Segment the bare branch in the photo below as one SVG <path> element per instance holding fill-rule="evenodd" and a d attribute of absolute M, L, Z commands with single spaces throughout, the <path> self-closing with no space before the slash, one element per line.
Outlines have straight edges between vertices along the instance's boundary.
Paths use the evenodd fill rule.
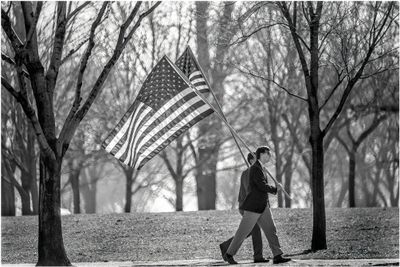
<path fill-rule="evenodd" d="M 89 41 L 89 38 L 88 38 L 84 40 L 80 43 L 74 48 L 70 50 L 70 51 L 61 61 L 61 65 L 62 65 L 74 54 L 87 42 Z"/>
<path fill-rule="evenodd" d="M 36 30 L 36 26 L 42 9 L 43 3 L 42 1 L 38 1 L 37 4 L 35 13 L 33 17 L 33 21 L 30 21 L 29 26 L 30 27 L 28 32 L 24 46 L 25 49 L 31 40 L 34 32 Z M 21 4 L 23 8 L 25 8 L 26 2 L 22 1 Z M 27 18 L 29 17 L 25 17 L 25 20 L 29 19 Z M 25 12 L 24 13 L 25 15 Z"/>
<path fill-rule="evenodd" d="M 331 91 L 327 98 L 325 99 L 324 103 L 320 106 L 319 110 L 320 112 L 323 108 L 328 102 L 333 95 L 336 91 L 337 89 L 341 84 L 345 78 L 347 76 L 343 76 L 341 79 L 339 75 L 338 80 L 338 81 L 334 87 Z"/>
<path fill-rule="evenodd" d="M 234 41 L 230 44 L 229 45 L 231 46 L 245 42 L 245 41 L 253 35 L 264 29 L 267 29 L 277 25 L 286 25 L 282 23 L 273 23 L 275 24 L 267 25 L 259 27 L 251 32 L 251 33 L 243 35 L 240 37 L 239 37 Z"/>
<path fill-rule="evenodd" d="M 125 48 L 126 43 L 130 40 L 133 34 L 140 25 L 141 22 L 143 18 L 147 16 L 154 11 L 155 8 L 161 4 L 161 1 L 158 1 L 149 9 L 145 12 L 140 15 L 139 18 L 132 29 L 131 30 L 125 39 L 123 45 Z"/>
<path fill-rule="evenodd" d="M 306 84 L 307 82 L 308 77 L 310 77 L 310 73 L 304 53 L 300 43 L 299 40 L 300 39 L 297 33 L 291 18 L 290 15 L 289 11 L 287 7 L 286 2 L 279 2 L 278 5 L 280 8 L 282 13 L 288 22 L 290 31 L 294 41 L 295 45 L 301 64 L 303 72 L 306 78 Z M 309 92 L 309 86 L 306 86 L 307 91 L 309 96 L 310 94 L 311 96 L 311 92 Z"/>
<path fill-rule="evenodd" d="M 61 2 L 57 2 L 57 22 L 56 31 L 54 37 L 53 47 L 51 56 L 50 63 L 46 76 L 47 90 L 52 92 L 55 87 L 59 69 L 61 65 L 61 60 L 62 52 L 64 44 L 64 39 L 66 31 L 66 18 L 65 20 L 66 12 L 66 2 Z"/>
<path fill-rule="evenodd" d="M 172 166 L 171 162 L 169 160 L 165 151 L 164 149 L 160 155 L 164 162 L 173 179 L 176 180 L 177 176 L 175 171 Z"/>
<path fill-rule="evenodd" d="M 1 83 L 14 97 L 20 104 L 24 111 L 26 115 L 32 124 L 36 136 L 41 149 L 45 156 L 55 161 L 55 155 L 53 151 L 50 147 L 46 139 L 37 117 L 34 109 L 27 98 L 22 95 L 21 92 L 17 92 L 8 82 L 4 77 L 1 77 Z"/>
<path fill-rule="evenodd" d="M 104 2 L 96 18 L 91 27 L 88 45 L 85 52 L 82 56 L 80 64 L 75 92 L 75 98 L 73 104 L 64 124 L 63 128 L 68 127 L 70 119 L 74 116 L 80 105 L 81 99 L 82 101 L 81 94 L 81 89 L 83 81 L 83 76 L 87 66 L 88 61 L 91 55 L 93 48 L 95 44 L 94 40 L 96 28 L 98 27 L 102 17 L 109 2 Z M 64 136 L 61 134 L 60 135 L 61 141 Z M 61 133 L 65 133 L 62 130 Z"/>
<path fill-rule="evenodd" d="M 265 81 L 268 81 L 273 83 L 283 90 L 289 95 L 297 98 L 303 101 L 307 102 L 307 99 L 305 98 L 292 93 L 286 88 L 275 81 L 275 80 L 263 77 L 263 76 L 255 74 L 249 71 L 245 71 L 241 69 L 239 68 L 241 67 L 236 67 L 239 71 L 245 74 L 247 74 Z"/>
<path fill-rule="evenodd" d="M 16 67 L 16 64 L 14 60 L 8 56 L 2 53 L 1 57 L 2 59 L 3 60 L 13 66 Z M 27 78 L 29 79 L 30 78 L 29 73 L 25 70 L 23 70 L 23 75 Z"/>
<path fill-rule="evenodd" d="M 345 149 L 349 154 L 350 152 L 350 150 L 347 144 L 346 143 L 338 133 L 336 136 L 335 136 L 338 141 Z"/>
<path fill-rule="evenodd" d="M 360 78 L 363 72 L 365 67 L 369 62 L 372 54 L 377 44 L 377 41 L 380 40 L 382 31 L 385 26 L 391 10 L 393 6 L 393 2 L 391 2 L 384 17 L 380 28 L 378 31 L 377 35 L 375 35 L 372 41 L 368 51 L 364 59 L 362 62 L 361 66 L 354 77 L 349 81 L 343 93 L 339 104 L 336 110 L 329 121 L 325 128 L 322 132 L 322 135 L 325 136 L 327 132 L 333 124 L 341 112 L 348 97 L 350 93 L 354 86 Z"/>
<path fill-rule="evenodd" d="M 362 133 L 357 139 L 354 144 L 357 148 L 364 140 L 364 139 L 368 137 L 379 125 L 382 122 L 387 118 L 387 114 L 383 114 L 385 115 L 379 116 L 377 115 L 374 119 L 374 120 L 368 128 L 364 131 Z"/>
<path fill-rule="evenodd" d="M 22 41 L 21 40 L 16 33 L 13 28 L 9 17 L 7 13 L 2 9 L 1 11 L 1 15 L 2 27 L 11 43 L 14 50 L 14 51 L 18 51 L 23 45 Z"/>
<path fill-rule="evenodd" d="M 74 16 L 89 4 L 90 4 L 90 1 L 86 1 L 88 2 L 85 2 L 74 10 L 74 11 L 69 14 L 66 19 L 66 22 L 70 21 Z"/>
<path fill-rule="evenodd" d="M 126 38 L 124 37 L 126 30 L 130 25 L 138 11 L 138 10 L 142 2 L 138 2 L 135 6 L 128 18 L 121 27 L 120 30 L 118 40 L 114 50 L 113 54 L 106 64 L 98 77 L 89 94 L 85 102 L 80 109 L 76 111 L 73 116 L 68 122 L 68 126 L 64 125 L 62 132 L 60 134 L 61 142 L 58 143 L 59 149 L 61 145 L 61 147 L 68 146 L 68 145 L 72 138 L 74 133 L 82 120 L 90 108 L 96 98 L 100 92 L 112 68 L 116 63 L 123 51 L 126 45 L 139 25 L 144 16 L 149 14 L 149 12 L 154 10 L 155 6 L 158 6 L 159 2 L 154 6 L 147 11 L 140 15 L 138 20 L 133 28 Z"/>

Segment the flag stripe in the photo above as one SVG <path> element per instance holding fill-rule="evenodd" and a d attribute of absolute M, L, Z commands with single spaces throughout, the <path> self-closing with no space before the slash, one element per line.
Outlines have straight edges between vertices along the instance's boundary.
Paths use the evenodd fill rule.
<path fill-rule="evenodd" d="M 197 78 L 199 79 L 190 80 L 190 82 L 194 85 L 201 83 L 202 84 L 206 84 L 204 79 L 202 78 Z"/>
<path fill-rule="evenodd" d="M 196 80 L 200 80 L 199 79 L 205 82 L 205 78 L 201 75 L 194 75 L 196 76 L 191 76 L 189 79 L 191 82 Z"/>
<path fill-rule="evenodd" d="M 172 136 L 177 137 L 184 131 L 192 126 L 203 118 L 209 115 L 213 112 L 209 107 L 205 105 L 200 105 L 194 112 L 190 113 L 160 138 L 149 147 L 142 153 L 138 152 L 139 158 L 135 161 L 135 165 L 139 168 L 143 165 L 156 154 L 160 152 L 164 148 L 174 139 L 170 137 Z"/>
<path fill-rule="evenodd" d="M 129 145 L 124 143 L 128 142 L 126 141 L 131 142 L 133 138 L 129 137 L 133 135 L 138 127 L 140 127 L 141 123 L 140 121 L 135 124 L 135 130 L 131 131 L 128 137 L 128 133 L 126 133 L 119 143 L 116 145 L 110 153 L 114 155 L 116 155 L 117 154 L 119 150 L 121 150 L 123 145 L 125 144 L 124 149 L 123 147 L 124 152 L 122 152 L 122 155 L 118 158 L 121 160 L 125 159 L 126 155 L 126 149 L 129 149 Z M 150 116 L 154 113 L 150 108 L 145 105 L 144 105 L 139 113 L 141 114 L 140 118 L 144 118 L 141 120 L 144 121 L 149 118 L 152 117 Z"/>
<path fill-rule="evenodd" d="M 113 138 L 104 142 L 105 146 L 105 150 L 109 152 L 118 144 L 119 144 L 121 139 L 126 135 L 129 126 L 130 126 L 131 122 L 137 111 L 140 107 L 141 106 L 137 107 L 136 104 L 132 104 L 125 116 L 129 111 L 131 115 L 124 117 L 126 116 L 122 117 L 126 119 L 121 120 L 120 122 L 109 136 L 111 137 L 113 133 Z M 116 135 L 114 132 L 117 128 Z"/>
<path fill-rule="evenodd" d="M 208 87 L 205 89 L 199 90 L 200 93 L 206 93 L 210 92 L 209 88 Z"/>
<path fill-rule="evenodd" d="M 206 85 L 203 85 L 199 86 L 195 86 L 197 90 L 201 90 L 206 89 L 208 90 L 208 86 Z"/>
<path fill-rule="evenodd" d="M 193 109 L 198 107 L 200 105 L 204 105 L 204 102 L 198 96 L 194 94 L 192 98 L 184 103 L 177 109 L 166 118 L 162 121 L 160 121 L 156 127 L 151 127 L 152 131 L 143 136 L 139 144 L 132 147 L 136 155 L 145 147 L 149 147 L 151 143 L 153 143 L 174 125 L 180 121 L 182 113 L 186 116 L 193 111 Z"/>
<path fill-rule="evenodd" d="M 129 144 L 132 140 L 132 137 L 137 127 L 140 122 L 137 118 L 142 118 L 152 111 L 151 110 L 151 109 L 142 103 L 138 103 L 138 107 L 135 111 L 135 115 L 132 118 L 132 122 L 129 128 L 129 129 L 120 141 L 119 146 L 115 146 L 113 150 L 111 151 L 115 153 L 113 154 L 116 158 L 121 159 L 123 155 L 127 153 L 127 151 L 129 148 Z"/>
<path fill-rule="evenodd" d="M 125 131 L 124 128 L 123 128 L 126 122 L 132 115 L 132 111 L 134 110 L 135 106 L 136 105 L 132 104 L 124 115 L 116 126 L 108 135 L 104 141 L 102 145 L 104 149 L 117 135 L 119 136 L 118 139 L 120 139 L 123 134 L 122 132 L 120 135 L 121 126 L 123 129 L 123 131 Z"/>
<path fill-rule="evenodd" d="M 199 71 L 195 71 L 193 72 L 189 75 L 189 79 L 191 79 L 195 76 L 199 76 L 203 77 L 203 74 Z"/>
<path fill-rule="evenodd" d="M 142 126 L 154 113 L 152 109 L 146 105 L 142 105 L 145 107 L 144 111 L 136 121 L 134 127 L 130 133 L 129 137 L 129 141 L 126 144 L 123 150 L 122 149 L 119 151 L 123 151 L 121 156 L 119 157 L 118 157 L 121 161 L 125 162 L 124 161 L 131 156 L 132 152 L 131 147 L 133 142 L 136 137 L 137 132 Z"/>

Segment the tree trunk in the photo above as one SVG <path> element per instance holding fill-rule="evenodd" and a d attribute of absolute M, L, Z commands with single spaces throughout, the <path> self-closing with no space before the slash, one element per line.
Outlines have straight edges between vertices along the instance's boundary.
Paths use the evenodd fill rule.
<path fill-rule="evenodd" d="M 38 215 L 39 209 L 39 202 L 38 185 L 36 179 L 36 165 L 34 174 L 31 174 L 32 178 L 31 179 L 31 184 L 30 186 L 31 190 L 32 208 L 32 215 Z"/>
<path fill-rule="evenodd" d="M 81 191 L 84 203 L 83 202 L 85 213 L 89 214 L 96 213 L 96 200 L 97 184 L 98 178 L 96 175 L 92 175 L 90 169 L 91 171 L 91 167 L 87 168 L 82 172 L 82 176 L 83 180 L 81 187 Z"/>
<path fill-rule="evenodd" d="M 78 169 L 73 168 L 71 169 L 70 170 L 70 179 L 73 196 L 73 206 L 74 206 L 73 210 L 74 214 L 79 214 L 81 213 L 80 208 L 80 189 L 79 180 L 80 170 Z M 73 165 L 72 163 L 71 166 Z"/>
<path fill-rule="evenodd" d="M 349 154 L 349 187 L 348 185 L 349 193 L 349 207 L 351 208 L 356 206 L 355 203 L 355 178 L 356 158 L 356 150 L 353 146 L 353 148 Z"/>
<path fill-rule="evenodd" d="M 95 182 L 89 186 L 86 187 L 86 190 L 82 189 L 83 196 L 84 200 L 84 205 L 85 213 L 90 214 L 96 213 L 96 201 L 97 183 Z"/>
<path fill-rule="evenodd" d="M 336 205 L 336 207 L 341 208 L 342 206 L 342 204 L 345 198 L 346 193 L 348 190 L 348 181 L 346 182 L 342 180 L 341 189 Z"/>
<path fill-rule="evenodd" d="M 1 181 L 1 206 L 2 208 L 1 212 L 1 216 L 15 216 L 15 194 L 14 187 L 10 182 L 5 180 L 2 176 Z M 3 175 L 5 175 L 4 171 L 3 170 Z M 1 159 L 4 160 L 4 159 L 5 158 Z"/>
<path fill-rule="evenodd" d="M 218 25 L 216 34 L 217 38 L 215 62 L 213 68 L 210 68 L 211 64 L 210 55 L 210 47 L 208 39 L 210 27 L 207 23 L 209 22 L 209 16 L 208 9 L 211 2 L 203 1 L 196 1 L 196 40 L 199 64 L 204 67 L 205 74 L 211 83 L 210 86 L 219 102 L 223 105 L 223 101 L 224 91 L 223 82 L 227 75 L 223 62 L 228 48 L 226 45 L 231 39 L 236 32 L 230 29 L 229 25 L 232 19 L 232 15 L 234 3 L 225 4 L 221 15 L 216 23 Z M 199 134 L 205 141 L 199 142 L 196 172 L 196 176 L 198 203 L 198 210 L 204 210 L 215 209 L 216 201 L 216 166 L 218 161 L 221 130 L 222 124 L 220 120 L 212 116 L 205 120 L 199 123 Z M 208 73 L 209 69 L 212 72 Z"/>
<path fill-rule="evenodd" d="M 200 165 L 197 169 L 196 178 L 197 186 L 198 208 L 200 210 L 211 210 L 215 209 L 216 199 L 216 169 L 218 156 L 218 152 L 215 151 L 215 148 L 206 147 L 204 148 L 199 148 L 199 159 Z"/>
<path fill-rule="evenodd" d="M 176 201 L 175 208 L 176 206 L 176 211 L 183 211 L 183 181 L 182 177 L 178 177 L 175 181 L 175 183 L 176 189 L 175 187 L 176 195 Z"/>
<path fill-rule="evenodd" d="M 130 213 L 131 211 L 132 193 L 132 175 L 130 175 L 126 173 L 126 188 L 125 201 L 125 205 L 124 210 L 126 213 Z"/>
<path fill-rule="evenodd" d="M 39 252 L 37 266 L 70 266 L 71 264 L 66 254 L 63 241 L 60 208 L 60 188 L 61 168 L 62 158 L 58 158 L 56 161 L 46 160 L 41 154 L 40 159 L 40 188 L 39 195 L 40 199 L 38 247 Z"/>
<path fill-rule="evenodd" d="M 327 249 L 326 236 L 326 220 L 325 211 L 324 188 L 324 184 L 323 167 L 324 163 L 323 142 L 323 137 L 319 128 L 319 123 L 317 119 L 317 123 L 311 119 L 311 128 L 312 128 L 310 140 L 312 149 L 312 182 L 313 204 L 313 223 L 312 244 L 311 249 L 314 251 L 323 249 Z"/>
<path fill-rule="evenodd" d="M 39 204 L 39 196 L 37 178 L 37 154 L 35 149 L 35 145 L 36 139 L 34 129 L 28 119 L 27 122 L 27 145 L 28 159 L 26 159 L 29 173 L 29 184 L 30 182 L 29 188 L 31 200 L 31 207 L 32 211 L 31 214 L 36 215 L 38 214 Z"/>
<path fill-rule="evenodd" d="M 291 182 L 293 173 L 292 164 L 292 155 L 287 157 L 287 161 L 286 163 L 287 169 L 285 173 L 285 182 L 284 187 L 286 192 L 291 193 Z M 291 199 L 289 198 L 285 195 L 285 207 L 287 208 L 291 208 Z"/>
<path fill-rule="evenodd" d="M 22 211 L 21 209 L 22 215 L 31 215 L 31 200 L 29 192 L 30 192 L 30 185 L 31 187 L 30 179 L 30 175 L 21 170 L 21 178 L 22 188 L 24 192 L 23 194 L 20 194 L 21 199 Z"/>

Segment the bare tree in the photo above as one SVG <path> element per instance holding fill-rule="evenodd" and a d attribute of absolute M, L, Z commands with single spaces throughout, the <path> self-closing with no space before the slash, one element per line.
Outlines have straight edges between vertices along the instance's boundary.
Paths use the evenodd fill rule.
<path fill-rule="evenodd" d="M 278 2 L 277 4 L 280 9 L 292 36 L 302 68 L 306 90 L 310 125 L 310 143 L 312 150 L 312 181 L 313 203 L 313 233 L 311 246 L 313 250 L 326 249 L 326 229 L 324 187 L 324 149 L 323 145 L 325 137 L 340 114 L 354 85 L 358 82 L 364 73 L 366 66 L 376 59 L 373 55 L 376 48 L 382 41 L 397 15 L 393 1 L 384 5 L 380 2 L 368 4 L 357 14 L 361 16 L 365 15 L 374 18 L 366 25 L 367 29 L 360 29 L 351 33 L 355 37 L 351 40 L 346 27 L 350 27 L 352 21 L 347 20 L 347 24 L 342 22 L 349 16 L 344 12 L 340 12 L 341 3 L 330 5 L 331 10 L 336 6 L 338 13 L 342 17 L 336 17 L 334 24 L 328 28 L 320 26 L 324 15 L 323 10 L 324 2 L 315 3 L 309 2 L 288 4 L 287 2 Z M 321 56 L 326 50 L 327 42 L 332 33 L 336 34 L 342 42 L 342 62 L 337 61 L 333 65 L 333 69 L 337 71 L 337 83 L 330 90 L 325 99 L 321 99 L 319 84 L 319 72 Z M 335 111 L 330 117 L 325 126 L 321 130 L 321 120 L 320 115 L 324 107 L 343 83 L 344 88 Z M 361 41 L 357 37 L 358 32 L 365 33 L 366 38 L 357 62 L 350 62 L 345 49 L 350 49 L 357 44 L 350 42 Z M 304 33 L 298 31 L 298 26 L 302 22 L 301 13 L 308 28 L 306 32 L 309 36 L 308 44 L 303 38 Z"/>
<path fill-rule="evenodd" d="M 23 17 L 17 17 L 18 20 L 24 20 L 27 34 L 26 42 L 21 40 L 11 25 L 10 14 L 2 8 L 2 27 L 12 45 L 16 72 L 17 73 L 18 87 L 14 86 L 2 76 L 2 84 L 15 98 L 20 104 L 32 124 L 40 149 L 40 195 L 39 199 L 40 207 L 39 212 L 38 265 L 71 265 L 64 248 L 61 226 L 60 207 L 60 178 L 62 162 L 70 142 L 83 118 L 84 118 L 95 99 L 99 94 L 108 75 L 142 20 L 158 6 L 159 2 L 139 16 L 135 23 L 133 22 L 139 11 L 142 2 L 137 3 L 127 19 L 119 29 L 119 35 L 115 46 L 113 55 L 109 59 L 91 88 L 86 100 L 82 106 L 82 82 L 86 67 L 95 43 L 96 30 L 100 24 L 110 2 L 104 2 L 91 26 L 87 47 L 81 58 L 78 77 L 75 90 L 75 98 L 69 113 L 58 137 L 56 135 L 56 125 L 54 111 L 53 97 L 61 64 L 67 24 L 74 12 L 67 14 L 67 2 L 57 2 L 56 29 L 53 39 L 53 46 L 49 53 L 50 62 L 46 71 L 39 54 L 37 32 L 37 25 L 43 6 L 42 2 L 36 3 L 36 7 L 30 2 L 21 2 Z M 36 111 L 27 96 L 27 81 L 32 89 L 36 105 Z M 24 68 L 26 68 L 29 78 L 24 75 Z"/>

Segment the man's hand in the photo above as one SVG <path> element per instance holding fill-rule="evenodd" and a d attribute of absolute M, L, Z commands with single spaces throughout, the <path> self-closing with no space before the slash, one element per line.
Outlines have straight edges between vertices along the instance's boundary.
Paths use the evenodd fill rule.
<path fill-rule="evenodd" d="M 281 183 L 277 182 L 275 184 L 278 189 L 283 189 L 283 185 Z"/>

